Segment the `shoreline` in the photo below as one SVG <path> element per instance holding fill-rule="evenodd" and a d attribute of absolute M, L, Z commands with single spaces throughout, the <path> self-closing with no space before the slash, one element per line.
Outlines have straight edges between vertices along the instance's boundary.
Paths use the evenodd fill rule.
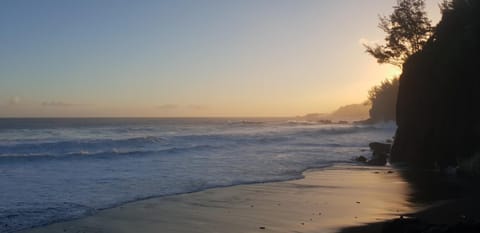
<path fill-rule="evenodd" d="M 17 232 L 26 233 L 61 232 L 104 232 L 157 232 L 159 228 L 164 232 L 288 232 L 296 231 L 303 232 L 337 232 L 346 227 L 357 227 L 374 222 L 386 221 L 395 217 L 420 210 L 423 206 L 408 202 L 411 189 L 397 171 L 391 172 L 395 168 L 389 167 L 374 167 L 355 165 L 335 165 L 327 168 L 308 169 L 302 173 L 303 178 L 285 181 L 238 185 L 234 186 L 214 188 L 196 192 L 170 196 L 158 197 L 131 202 L 113 208 L 100 210 L 94 214 L 81 218 L 28 229 Z"/>

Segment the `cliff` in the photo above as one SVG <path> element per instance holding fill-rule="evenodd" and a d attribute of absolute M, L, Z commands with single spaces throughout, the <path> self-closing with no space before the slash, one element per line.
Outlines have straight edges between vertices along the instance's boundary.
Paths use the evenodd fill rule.
<path fill-rule="evenodd" d="M 480 48 L 480 2 L 469 0 L 455 0 L 444 10 L 442 19 L 436 28 L 434 34 L 421 51 L 409 57 L 403 66 L 403 72 L 400 79 L 396 113 L 397 129 L 391 156 L 391 162 L 405 162 L 411 165 L 426 167 L 436 166 L 440 167 L 455 166 L 459 163 L 480 154 Z"/>

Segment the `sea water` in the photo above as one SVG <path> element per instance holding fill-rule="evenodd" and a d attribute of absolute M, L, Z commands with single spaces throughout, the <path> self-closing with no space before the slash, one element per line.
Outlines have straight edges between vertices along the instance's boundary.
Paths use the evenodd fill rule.
<path fill-rule="evenodd" d="M 336 163 L 349 163 L 356 156 L 369 154 L 367 144 L 372 141 L 383 141 L 392 137 L 395 129 L 394 124 L 365 125 L 337 124 L 326 125 L 313 122 L 294 121 L 286 119 L 130 119 L 0 119 L 0 232 L 13 232 L 23 229 L 92 214 L 99 210 L 116 206 L 123 203 L 154 197 L 192 192 L 210 188 L 260 182 L 279 181 L 300 178 L 303 170 L 310 168 L 331 166 Z"/>

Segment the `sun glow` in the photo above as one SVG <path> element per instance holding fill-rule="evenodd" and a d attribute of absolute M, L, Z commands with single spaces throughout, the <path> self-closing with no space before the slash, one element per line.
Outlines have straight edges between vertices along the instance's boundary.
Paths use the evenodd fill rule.
<path fill-rule="evenodd" d="M 391 65 L 388 69 L 387 72 L 387 78 L 390 79 L 396 78 L 400 76 L 402 72 L 400 68 L 396 66 Z"/>

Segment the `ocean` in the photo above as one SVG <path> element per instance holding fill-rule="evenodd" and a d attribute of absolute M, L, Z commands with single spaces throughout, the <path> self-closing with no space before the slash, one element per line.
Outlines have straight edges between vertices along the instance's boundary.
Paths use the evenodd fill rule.
<path fill-rule="evenodd" d="M 301 178 L 303 170 L 331 166 L 337 163 L 353 163 L 352 158 L 361 155 L 369 156 L 368 143 L 374 141 L 385 141 L 393 136 L 395 128 L 393 123 L 372 125 L 324 124 L 280 118 L 239 119 L 229 118 L 165 119 L 128 119 L 116 118 L 46 119 L 0 119 L 0 232 L 5 233 L 94 214 L 98 210 L 114 207 L 124 203 L 143 199 L 198 191 L 210 188 L 262 182 L 280 181 Z"/>

